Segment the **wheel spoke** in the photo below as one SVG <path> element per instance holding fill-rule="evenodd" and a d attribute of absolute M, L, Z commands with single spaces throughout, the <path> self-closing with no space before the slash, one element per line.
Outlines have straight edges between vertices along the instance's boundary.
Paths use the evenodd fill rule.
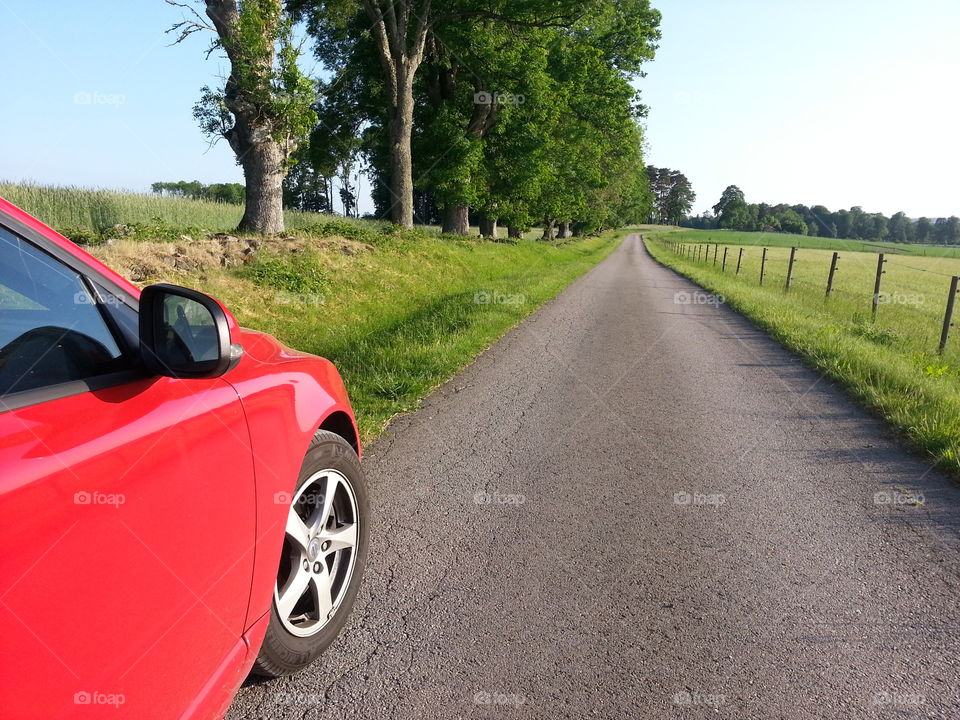
<path fill-rule="evenodd" d="M 297 567 L 294 571 L 292 576 L 284 589 L 280 591 L 277 606 L 278 613 L 283 620 L 287 621 L 297 603 L 303 595 L 311 581 L 311 574 Z"/>
<path fill-rule="evenodd" d="M 335 474 L 330 474 L 325 478 L 324 501 L 317 520 L 315 531 L 324 529 L 333 512 L 334 502 L 339 486 L 339 479 Z"/>
<path fill-rule="evenodd" d="M 310 580 L 311 590 L 316 603 L 319 621 L 324 624 L 333 607 L 333 603 L 331 591 L 331 583 L 332 579 L 324 563 L 322 573 L 311 576 Z"/>
<path fill-rule="evenodd" d="M 291 507 L 288 514 L 286 529 L 286 534 L 301 551 L 301 553 L 305 556 L 310 537 L 310 533 L 305 523 L 299 516 L 293 507 Z"/>
<path fill-rule="evenodd" d="M 341 550 L 354 548 L 357 543 L 357 526 L 354 522 L 338 528 L 322 531 L 317 538 L 323 542 L 329 542 L 330 544 L 324 551 L 325 556 Z"/>

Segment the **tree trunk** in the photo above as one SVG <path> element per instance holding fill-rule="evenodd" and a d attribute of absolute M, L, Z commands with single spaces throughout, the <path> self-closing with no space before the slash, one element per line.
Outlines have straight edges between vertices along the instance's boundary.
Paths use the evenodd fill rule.
<path fill-rule="evenodd" d="M 284 232 L 283 196 L 282 185 L 286 172 L 282 160 L 282 152 L 278 144 L 272 140 L 265 140 L 259 143 L 251 144 L 242 152 L 238 152 L 238 156 L 242 158 L 242 164 L 245 180 L 245 211 L 238 228 L 239 231 L 263 234 L 279 234 Z"/>
<path fill-rule="evenodd" d="M 557 235 L 557 239 L 565 239 L 570 237 L 570 222 L 563 222 L 559 224 L 559 229 Z"/>
<path fill-rule="evenodd" d="M 249 62 L 235 42 L 240 20 L 240 7 L 237 0 L 206 0 L 206 13 L 218 35 L 230 61 L 231 71 L 224 88 L 224 104 L 234 117 L 234 125 L 223 134 L 243 168 L 245 179 L 245 211 L 237 230 L 265 234 L 275 234 L 284 232 L 283 199 L 283 181 L 287 173 L 286 160 L 296 149 L 296 143 L 289 143 L 284 149 L 274 137 L 275 122 L 266 115 L 258 99 L 261 93 L 269 91 L 269 83 L 263 78 L 269 78 L 275 63 L 276 24 L 265 23 L 259 29 L 260 35 L 253 44 L 261 42 L 268 50 L 252 62 L 257 80 L 241 83 L 238 79 L 238 66 L 246 67 L 246 74 L 250 72 Z"/>
<path fill-rule="evenodd" d="M 391 218 L 394 223 L 405 228 L 413 228 L 413 198 L 412 151 L 411 144 L 414 104 L 413 85 L 416 74 L 422 62 L 427 34 L 434 15 L 431 11 L 431 0 L 389 2 L 378 0 L 363 0 L 362 5 L 373 24 L 371 28 L 384 74 L 389 126 L 391 180 Z"/>
<path fill-rule="evenodd" d="M 469 207 L 465 205 L 453 204 L 445 207 L 442 231 L 444 234 L 459 235 L 469 235 Z"/>
<path fill-rule="evenodd" d="M 547 241 L 552 241 L 554 238 L 554 234 L 555 220 L 551 219 L 546 221 L 545 220 L 543 233 L 542 240 Z"/>
<path fill-rule="evenodd" d="M 482 237 L 496 239 L 498 232 L 498 222 L 496 218 L 491 218 L 486 215 L 482 215 L 480 219 L 480 233 Z"/>
<path fill-rule="evenodd" d="M 391 216 L 392 222 L 405 228 L 413 228 L 413 167 L 411 143 L 413 124 L 413 94 L 412 87 L 402 88 L 399 94 L 397 110 L 390 112 L 389 130 L 390 134 L 391 179 L 391 193 L 392 197 Z"/>
<path fill-rule="evenodd" d="M 508 238 L 513 239 L 523 239 L 523 232 L 519 226 L 510 225 L 508 228 Z"/>

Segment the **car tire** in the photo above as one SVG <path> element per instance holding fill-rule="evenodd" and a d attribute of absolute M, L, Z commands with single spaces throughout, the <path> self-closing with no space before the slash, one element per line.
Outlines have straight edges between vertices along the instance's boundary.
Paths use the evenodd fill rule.
<path fill-rule="evenodd" d="M 264 677 L 278 677 L 294 674 L 311 664 L 331 645 L 345 625 L 357 595 L 366 563 L 369 540 L 369 500 L 366 480 L 356 452 L 343 438 L 333 433 L 321 430 L 317 432 L 305 457 L 295 490 L 289 497 L 288 521 L 267 632 L 252 673 Z M 332 487 L 333 499 L 328 498 Z"/>

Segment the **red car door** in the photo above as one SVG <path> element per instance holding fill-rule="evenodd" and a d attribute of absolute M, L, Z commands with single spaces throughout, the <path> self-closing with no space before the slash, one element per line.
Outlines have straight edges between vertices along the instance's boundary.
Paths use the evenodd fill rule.
<path fill-rule="evenodd" d="M 124 326 L 136 312 L 68 259 L 56 258 L 0 227 L 0 706 L 4 718 L 126 717 L 179 718 L 215 684 L 241 647 L 256 541 L 253 465 L 247 425 L 236 391 L 223 380 L 178 380 L 145 376 L 124 346 Z"/>

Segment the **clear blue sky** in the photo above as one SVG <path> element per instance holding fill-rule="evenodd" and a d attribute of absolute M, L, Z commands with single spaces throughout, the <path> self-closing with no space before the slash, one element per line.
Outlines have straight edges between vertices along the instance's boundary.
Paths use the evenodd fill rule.
<path fill-rule="evenodd" d="M 824 204 L 833 209 L 861 204 L 866 210 L 934 216 L 960 214 L 960 132 L 958 86 L 960 72 L 960 4 L 955 0 L 918 0 L 913 3 L 861 0 L 788 2 L 752 0 L 654 0 L 664 14 L 662 47 L 640 86 L 651 109 L 648 123 L 649 163 L 684 170 L 698 194 L 697 211 L 715 203 L 726 184 L 738 184 L 752 201 Z M 224 70 L 223 60 L 203 58 L 208 41 L 199 35 L 173 48 L 163 31 L 182 14 L 160 0 L 90 0 L 41 4 L 33 0 L 0 0 L 0 55 L 6 111 L 0 114 L 0 179 L 144 190 L 155 180 L 239 181 L 243 178 L 224 143 L 209 150 L 190 113 L 202 85 L 215 84 Z"/>
<path fill-rule="evenodd" d="M 651 109 L 648 122 L 649 162 L 685 171 L 698 195 L 696 211 L 714 205 L 727 185 L 737 184 L 751 202 L 822 204 L 833 210 L 861 204 L 866 211 L 890 214 L 902 210 L 914 217 L 960 215 L 960 2 L 956 0 L 916 0 L 909 2 L 882 0 L 722 0 L 662 0 L 656 4 L 663 13 L 663 38 L 658 56 L 639 85 Z"/>

